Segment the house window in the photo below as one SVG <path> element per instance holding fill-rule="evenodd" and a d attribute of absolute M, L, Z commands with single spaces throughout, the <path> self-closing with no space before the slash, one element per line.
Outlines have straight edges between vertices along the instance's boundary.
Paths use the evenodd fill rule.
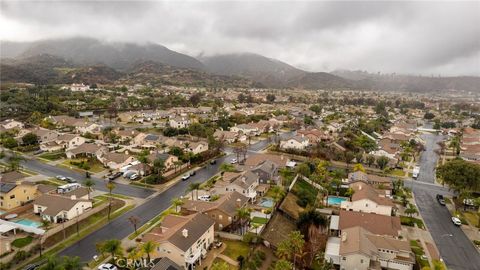
<path fill-rule="evenodd" d="M 14 199 L 15 197 L 15 195 L 11 195 L 10 198 L 10 199 Z"/>
<path fill-rule="evenodd" d="M 222 217 L 224 216 L 220 215 L 218 216 L 220 220 L 224 218 Z"/>
<path fill-rule="evenodd" d="M 363 264 L 364 260 L 362 259 L 361 258 L 360 263 Z"/>

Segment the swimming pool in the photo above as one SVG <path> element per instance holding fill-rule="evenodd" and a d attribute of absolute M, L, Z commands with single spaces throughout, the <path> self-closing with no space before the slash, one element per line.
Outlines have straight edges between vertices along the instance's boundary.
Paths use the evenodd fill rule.
<path fill-rule="evenodd" d="M 26 219 L 21 219 L 13 222 L 23 225 L 37 228 L 42 226 L 42 224 L 38 222 L 32 220 Z"/>
<path fill-rule="evenodd" d="M 1 210 L 0 211 L 0 215 L 4 214 L 5 212 Z"/>
<path fill-rule="evenodd" d="M 260 199 L 259 205 L 266 208 L 270 208 L 273 207 L 274 203 L 274 200 L 273 199 L 268 197 L 263 197 L 265 198 L 261 198 L 261 201 Z"/>
<path fill-rule="evenodd" d="M 348 200 L 348 198 L 342 197 L 333 196 L 329 196 L 327 200 L 328 204 L 329 205 L 338 206 L 340 205 L 342 201 L 344 201 Z"/>

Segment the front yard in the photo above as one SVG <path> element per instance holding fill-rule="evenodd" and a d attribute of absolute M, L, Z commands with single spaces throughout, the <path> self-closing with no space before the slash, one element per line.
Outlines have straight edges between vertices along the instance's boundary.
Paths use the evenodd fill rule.
<path fill-rule="evenodd" d="M 402 225 L 414 227 L 415 223 L 416 224 L 418 228 L 423 229 L 425 228 L 424 224 L 422 220 L 417 218 L 405 216 L 400 216 L 401 223 Z"/>
<path fill-rule="evenodd" d="M 62 151 L 59 151 L 55 152 L 47 152 L 40 155 L 37 157 L 51 161 L 53 161 L 61 159 L 65 157 L 65 153 Z"/>
<path fill-rule="evenodd" d="M 94 159 L 65 159 L 60 165 L 68 168 L 73 167 L 77 168 L 81 170 L 89 171 L 95 173 L 101 172 L 105 170 L 103 166 L 98 160 Z"/>

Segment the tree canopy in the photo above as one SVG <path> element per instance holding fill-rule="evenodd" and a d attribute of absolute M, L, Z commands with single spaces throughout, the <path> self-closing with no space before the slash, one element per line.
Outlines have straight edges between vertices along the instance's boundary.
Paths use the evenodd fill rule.
<path fill-rule="evenodd" d="M 441 178 L 442 180 L 452 188 L 458 191 L 463 190 L 480 191 L 480 165 L 468 162 L 461 159 L 454 159 L 442 165 L 437 168 L 437 177 Z"/>

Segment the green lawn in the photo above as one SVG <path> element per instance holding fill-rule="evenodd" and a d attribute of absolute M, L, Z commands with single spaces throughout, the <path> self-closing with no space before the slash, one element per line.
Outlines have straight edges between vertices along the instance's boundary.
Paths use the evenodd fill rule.
<path fill-rule="evenodd" d="M 81 159 L 67 159 L 61 163 L 61 165 L 68 168 L 73 167 L 82 170 L 86 170 L 95 173 L 101 172 L 105 170 L 103 166 L 98 160 L 94 159 L 94 160 L 85 159 L 79 158 Z M 85 165 L 74 164 L 79 163 L 83 161 Z M 86 166 L 88 167 L 83 167 Z"/>
<path fill-rule="evenodd" d="M 226 246 L 226 247 L 222 254 L 226 255 L 227 256 L 236 261 L 238 257 L 238 256 L 242 255 L 243 257 L 247 258 L 249 251 L 249 245 L 241 241 L 235 241 L 226 239 L 222 239 L 222 241 Z"/>
<path fill-rule="evenodd" d="M 464 212 L 463 215 L 467 222 L 472 225 L 475 226 L 479 227 L 479 215 L 478 213 L 468 212 Z"/>
<path fill-rule="evenodd" d="M 420 244 L 417 240 L 411 240 L 410 243 L 411 249 L 414 254 L 415 254 L 416 260 L 421 267 L 421 268 L 430 266 L 428 260 L 424 260 L 420 257 L 425 254 L 423 249 Z"/>
<path fill-rule="evenodd" d="M 414 227 L 414 224 L 418 224 L 417 225 L 420 229 L 424 229 L 425 228 L 422 220 L 421 220 L 417 218 L 404 216 L 400 216 L 401 223 L 402 225 Z"/>
<path fill-rule="evenodd" d="M 65 157 L 65 153 L 63 151 L 60 151 L 56 152 L 47 152 L 40 155 L 38 157 L 48 160 L 53 161 L 58 160 Z"/>
<path fill-rule="evenodd" d="M 399 169 L 395 169 L 391 171 L 390 170 L 390 174 L 395 176 L 399 176 L 401 177 L 405 176 L 405 172 L 403 170 Z"/>
<path fill-rule="evenodd" d="M 251 222 L 254 223 L 261 224 L 265 224 L 269 221 L 268 220 L 267 218 L 259 217 L 254 217 Z"/>
<path fill-rule="evenodd" d="M 27 236 L 27 237 L 15 239 L 11 244 L 13 246 L 17 248 L 21 248 L 26 246 L 32 242 L 33 241 L 33 237 L 31 236 Z"/>
<path fill-rule="evenodd" d="M 229 267 L 230 270 L 234 270 L 238 269 L 237 267 L 228 263 L 220 258 L 217 257 L 217 259 L 216 257 L 212 263 L 212 265 L 216 263 L 226 263 Z"/>

